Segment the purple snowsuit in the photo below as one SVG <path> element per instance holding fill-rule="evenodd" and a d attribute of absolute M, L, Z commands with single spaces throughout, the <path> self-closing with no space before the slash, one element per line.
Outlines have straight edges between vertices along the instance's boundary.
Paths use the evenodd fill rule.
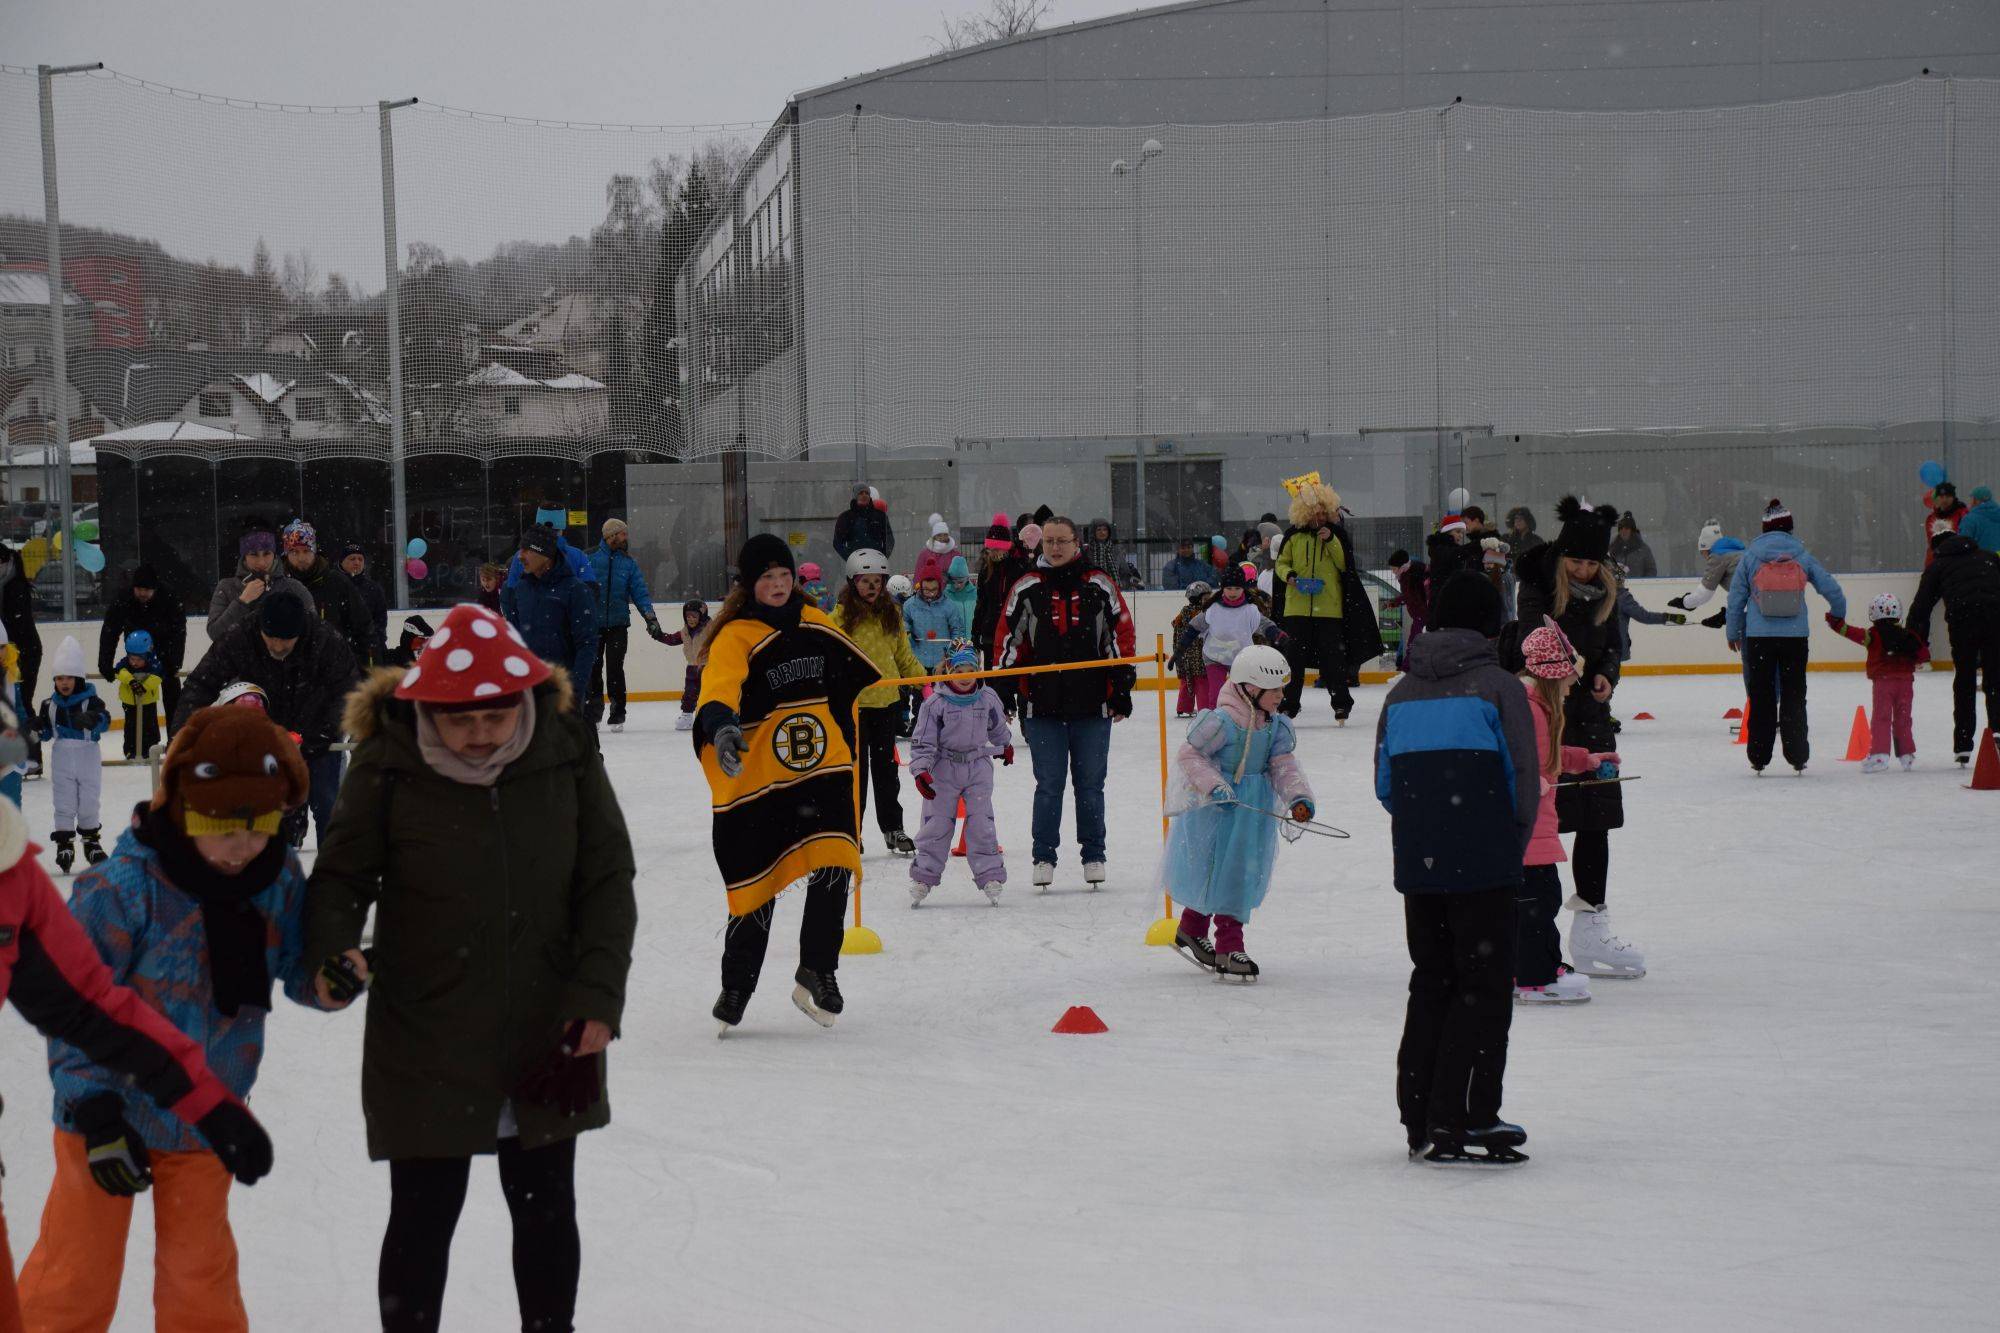
<path fill-rule="evenodd" d="M 940 685 L 921 706 L 911 739 L 909 770 L 913 775 L 929 772 L 936 795 L 925 802 L 910 879 L 935 888 L 950 857 L 958 800 L 965 799 L 967 860 L 976 885 L 1003 884 L 1007 879 L 994 819 L 992 759 L 1012 743 L 1009 724 L 999 696 L 988 686 L 966 695 Z"/>

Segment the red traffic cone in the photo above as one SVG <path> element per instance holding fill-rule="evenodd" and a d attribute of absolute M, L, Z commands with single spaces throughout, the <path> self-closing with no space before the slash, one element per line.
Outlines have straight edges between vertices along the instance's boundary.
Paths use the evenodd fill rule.
<path fill-rule="evenodd" d="M 1750 707 L 1747 701 L 1740 713 L 1740 720 L 1736 729 L 1735 745 L 1747 745 Z"/>
<path fill-rule="evenodd" d="M 1108 1028 L 1089 1006 L 1071 1006 L 1051 1029 L 1052 1033 L 1078 1035 L 1105 1033 Z"/>
<path fill-rule="evenodd" d="M 1634 715 L 1634 721 L 1650 721 L 1657 720 L 1654 715 L 1649 712 L 1640 712 Z"/>
<path fill-rule="evenodd" d="M 1996 745 L 1994 733 L 1990 727 L 1983 731 L 1971 781 L 1967 789 L 1984 791 L 2000 789 L 2000 746 Z"/>
<path fill-rule="evenodd" d="M 1739 720 L 1746 717 L 1748 708 L 1747 700 L 1745 706 L 1741 709 L 1733 707 L 1726 711 L 1723 716 L 1724 720 Z"/>
<path fill-rule="evenodd" d="M 1858 762 L 1867 758 L 1871 751 L 1872 740 L 1865 707 L 1857 706 L 1846 753 L 1843 757 L 1843 762 Z"/>
<path fill-rule="evenodd" d="M 964 857 L 967 853 L 966 806 L 964 800 L 961 796 L 957 804 L 956 818 L 960 825 L 960 832 L 958 841 L 952 852 L 953 857 Z"/>

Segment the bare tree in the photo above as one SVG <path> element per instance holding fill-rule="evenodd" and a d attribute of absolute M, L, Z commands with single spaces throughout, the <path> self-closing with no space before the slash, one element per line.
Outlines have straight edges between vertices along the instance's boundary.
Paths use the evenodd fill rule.
<path fill-rule="evenodd" d="M 295 252 L 289 252 L 283 257 L 280 281 L 280 289 L 287 303 L 295 310 L 304 310 L 312 305 L 318 281 L 318 269 L 308 249 Z"/>
<path fill-rule="evenodd" d="M 932 39 L 941 51 L 955 51 L 997 40 L 1019 36 L 1035 31 L 1056 6 L 1055 0 L 985 0 L 983 8 L 972 14 L 957 19 L 941 16 L 941 34 Z"/>

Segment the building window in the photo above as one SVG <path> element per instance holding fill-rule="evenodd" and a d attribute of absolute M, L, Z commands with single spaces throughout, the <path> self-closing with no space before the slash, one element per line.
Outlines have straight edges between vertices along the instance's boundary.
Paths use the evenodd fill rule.
<path fill-rule="evenodd" d="M 125 285 L 127 282 L 127 277 L 123 272 L 113 271 L 107 275 L 108 282 L 113 285 Z"/>
<path fill-rule="evenodd" d="M 326 400 L 322 397 L 302 397 L 297 400 L 297 419 L 301 421 L 321 422 L 327 420 Z"/>
<path fill-rule="evenodd" d="M 227 418 L 232 415 L 231 396 L 227 391 L 202 391 L 198 397 L 198 407 L 199 415 L 212 418 Z"/>
<path fill-rule="evenodd" d="M 510 416 L 519 416 L 522 412 L 522 401 L 520 395 L 508 395 L 503 398 L 502 406 L 504 414 Z"/>

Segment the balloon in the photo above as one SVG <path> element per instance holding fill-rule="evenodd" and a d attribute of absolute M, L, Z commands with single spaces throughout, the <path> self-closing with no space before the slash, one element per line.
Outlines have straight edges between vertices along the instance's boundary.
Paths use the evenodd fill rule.
<path fill-rule="evenodd" d="M 425 556 L 428 549 L 427 542 L 422 537 L 413 537 L 408 541 L 406 552 L 407 556 L 414 559 Z"/>
<path fill-rule="evenodd" d="M 1451 490 L 1447 497 L 1448 509 L 1453 513 L 1461 513 L 1471 501 L 1471 496 L 1467 488 L 1459 487 Z"/>
<path fill-rule="evenodd" d="M 1226 550 L 1228 544 L 1226 538 L 1219 534 L 1211 536 L 1211 545 L 1214 549 L 1221 550 Z"/>
<path fill-rule="evenodd" d="M 79 542 L 94 542 L 98 540 L 100 533 L 99 524 L 93 520 L 86 520 L 75 525 L 74 530 L 74 535 Z"/>
<path fill-rule="evenodd" d="M 1928 460 L 1921 463 L 1918 471 L 1921 482 L 1928 487 L 1934 487 L 1946 481 L 1947 474 L 1943 464 L 1933 460 Z"/>
<path fill-rule="evenodd" d="M 428 574 L 427 564 L 421 559 L 413 557 L 406 561 L 405 570 L 410 578 L 420 581 L 426 578 Z"/>
<path fill-rule="evenodd" d="M 93 574 L 102 572 L 106 564 L 106 558 L 100 547 L 85 541 L 78 541 L 75 552 L 75 559 L 78 566 Z"/>

